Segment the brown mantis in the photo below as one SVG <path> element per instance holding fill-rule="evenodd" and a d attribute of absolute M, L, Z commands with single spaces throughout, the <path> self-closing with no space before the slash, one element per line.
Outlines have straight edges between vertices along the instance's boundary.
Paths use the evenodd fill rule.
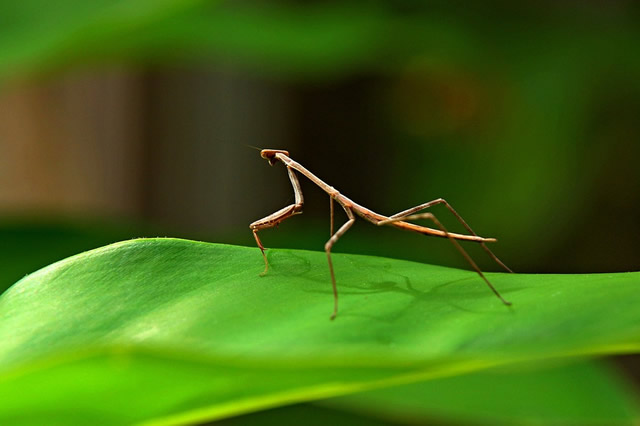
<path fill-rule="evenodd" d="M 355 214 L 377 226 L 387 225 L 425 235 L 448 238 L 454 246 L 484 281 L 497 297 L 507 306 L 512 304 L 505 300 L 485 276 L 475 262 L 456 240 L 478 242 L 494 261 L 509 272 L 513 272 L 486 246 L 486 242 L 496 242 L 495 238 L 484 238 L 477 235 L 448 202 L 441 198 L 428 202 L 400 212 L 391 216 L 385 216 L 374 212 L 354 202 L 317 177 L 304 167 L 289 157 L 288 151 L 273 149 L 262 149 L 260 153 L 261 157 L 269 162 L 272 166 L 279 161 L 285 165 L 294 191 L 295 199 L 294 203 L 250 224 L 256 242 L 261 251 L 266 267 L 261 275 L 266 274 L 269 266 L 264 247 L 258 235 L 259 230 L 276 226 L 281 222 L 294 215 L 302 213 L 303 199 L 301 188 L 295 172 L 302 174 L 328 194 L 330 198 L 330 237 L 325 246 L 332 284 L 334 299 L 334 309 L 330 319 L 335 319 L 338 308 L 338 296 L 334 271 L 331 256 L 331 249 L 341 236 L 345 234 L 355 221 Z M 467 230 L 471 235 L 460 234 L 449 232 L 432 213 L 417 213 L 438 204 L 443 204 Z M 338 203 L 344 210 L 349 219 L 334 234 L 334 201 Z M 429 219 L 440 229 L 429 228 L 408 222 L 417 219 Z"/>

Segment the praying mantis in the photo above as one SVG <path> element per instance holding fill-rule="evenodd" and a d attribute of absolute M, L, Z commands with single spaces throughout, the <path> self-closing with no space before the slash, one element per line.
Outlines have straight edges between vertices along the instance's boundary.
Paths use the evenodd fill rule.
<path fill-rule="evenodd" d="M 258 235 L 258 231 L 276 226 L 281 222 L 290 217 L 302 213 L 304 203 L 300 184 L 296 172 L 302 174 L 328 194 L 330 198 L 330 239 L 326 242 L 325 247 L 331 279 L 334 299 L 334 307 L 330 320 L 336 319 L 338 308 L 338 295 L 334 270 L 331 255 L 331 249 L 341 236 L 345 234 L 356 220 L 356 215 L 373 224 L 379 226 L 385 225 L 430 236 L 448 238 L 469 264 L 485 282 L 490 289 L 505 305 L 510 306 L 511 302 L 505 300 L 459 243 L 458 240 L 479 243 L 494 261 L 508 272 L 513 272 L 489 249 L 485 243 L 498 241 L 494 238 L 485 238 L 478 236 L 446 200 L 439 198 L 419 205 L 390 216 L 381 215 L 356 203 L 320 179 L 300 164 L 289 157 L 289 152 L 285 150 L 273 149 L 262 149 L 259 154 L 272 166 L 279 162 L 285 165 L 294 191 L 295 199 L 294 203 L 250 224 L 250 228 L 264 259 L 265 268 L 261 275 L 267 274 L 269 264 L 264 247 Z M 453 233 L 448 231 L 432 213 L 417 213 L 428 208 L 442 203 L 471 235 Z M 334 202 L 339 204 L 346 213 L 348 220 L 334 234 Z M 407 222 L 419 219 L 431 220 L 439 229 L 434 229 Z"/>

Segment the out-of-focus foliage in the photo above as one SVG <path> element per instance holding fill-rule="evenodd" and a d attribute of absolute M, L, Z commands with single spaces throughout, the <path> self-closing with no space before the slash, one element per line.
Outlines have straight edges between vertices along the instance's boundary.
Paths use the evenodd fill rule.
<path fill-rule="evenodd" d="M 299 421 L 311 426 L 331 424 L 342 425 L 373 425 L 440 424 L 535 425 L 632 425 L 638 418 L 638 406 L 633 392 L 616 371 L 604 363 L 583 361 L 575 364 L 522 367 L 518 370 L 508 369 L 498 369 L 365 392 L 318 402 L 313 405 L 308 404 L 269 410 L 220 421 L 215 423 L 221 425 L 249 425 L 280 424 Z"/>
<path fill-rule="evenodd" d="M 639 410 L 635 394 L 618 372 L 605 363 L 583 361 L 575 364 L 557 366 L 551 365 L 487 371 L 370 391 L 309 404 L 278 408 L 218 421 L 213 424 L 224 426 L 243 425 L 273 425 L 300 421 L 311 426 L 331 424 L 338 425 L 360 425 L 364 426 L 422 424 L 529 425 L 632 425 L 637 422 Z"/>
<path fill-rule="evenodd" d="M 64 0 L 53 3 L 41 0 L 28 0 L 24 2 L 3 2 L 0 8 L 0 76 L 8 77 L 31 72 L 47 70 L 54 66 L 71 62 L 75 63 L 102 59 L 106 55 L 122 52 L 137 43 L 136 32 L 145 31 L 151 26 L 192 7 L 197 2 L 184 0 L 162 0 L 158 1 L 138 0 L 131 1 L 111 0 L 100 0 L 88 2 L 73 0 Z"/>
<path fill-rule="evenodd" d="M 445 421 L 455 421 L 461 424 L 480 424 L 495 425 L 499 424 L 556 425 L 588 425 L 592 424 L 627 425 L 633 424 L 639 417 L 639 408 L 635 393 L 617 372 L 602 362 L 583 362 L 571 365 L 522 367 L 518 370 L 509 369 L 484 371 L 476 373 L 372 391 L 327 401 L 324 405 L 362 413 L 377 414 L 388 419 L 413 423 L 419 420 L 439 419 Z"/>
<path fill-rule="evenodd" d="M 637 71 L 640 61 L 638 54 L 629 54 L 639 34 L 633 26 L 620 26 L 614 13 L 608 20 L 591 16 L 598 9 L 588 6 L 577 9 L 557 7 L 549 12 L 558 20 L 544 20 L 545 16 L 520 14 L 521 7 L 494 9 L 478 5 L 461 8 L 446 2 L 428 2 L 421 4 L 406 2 L 325 2 L 320 4 L 304 5 L 280 2 L 209 2 L 194 0 L 131 1 L 103 0 L 88 3 L 70 0 L 53 4 L 39 0 L 30 0 L 18 3 L 4 3 L 0 11 L 4 24 L 0 33 L 2 75 L 9 76 L 21 72 L 40 69 L 50 63 L 81 63 L 93 60 L 152 57 L 165 60 L 229 62 L 251 67 L 258 72 L 299 73 L 315 76 L 328 73 L 333 77 L 359 71 L 394 70 L 418 58 L 436 67 L 449 66 L 452 61 L 465 67 L 489 71 L 505 64 L 504 73 L 532 72 L 530 65 L 534 62 L 545 69 L 546 78 L 552 80 L 557 67 L 577 77 L 584 73 L 584 64 L 606 68 L 606 64 L 621 63 L 630 71 Z M 552 47 L 547 43 L 550 38 L 556 42 Z M 609 49 L 614 42 L 619 49 Z"/>
<path fill-rule="evenodd" d="M 27 276 L 0 297 L 0 394 L 3 400 L 0 415 L 8 423 L 55 421 L 62 424 L 102 421 L 120 423 L 158 418 L 158 424 L 199 421 L 229 416 L 266 407 L 351 393 L 377 387 L 447 376 L 500 365 L 578 355 L 638 351 L 637 274 L 577 275 L 529 275 L 489 274 L 495 285 L 515 303 L 512 309 L 501 304 L 474 273 L 397 260 L 340 254 L 333 257 L 340 284 L 340 314 L 330 322 L 331 298 L 324 252 L 274 251 L 269 254 L 272 265 L 269 275 L 260 278 L 261 258 L 257 249 L 170 239 L 144 239 L 120 243 L 74 256 Z M 619 308 L 603 317 L 602 312 L 615 302 Z M 610 290 L 605 295 L 593 291 L 604 286 Z"/>

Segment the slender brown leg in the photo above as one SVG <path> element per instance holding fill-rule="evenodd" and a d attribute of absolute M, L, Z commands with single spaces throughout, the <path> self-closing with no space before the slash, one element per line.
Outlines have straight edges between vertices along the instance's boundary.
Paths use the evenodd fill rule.
<path fill-rule="evenodd" d="M 328 197 L 330 198 L 330 236 L 332 236 L 334 232 L 333 233 L 334 227 L 334 201 L 332 197 Z"/>
<path fill-rule="evenodd" d="M 385 224 L 400 221 L 423 219 L 427 219 L 431 220 L 443 231 L 454 246 L 463 256 L 469 264 L 479 275 L 493 292 L 505 305 L 510 306 L 512 303 L 504 299 L 496 289 L 489 281 L 477 265 L 469 255 L 455 239 L 451 237 L 446 229 L 436 217 L 431 213 L 423 213 L 421 214 L 408 215 L 396 217 L 392 217 L 386 220 L 379 222 L 379 224 Z"/>
<path fill-rule="evenodd" d="M 294 215 L 302 213 L 303 203 L 303 198 L 299 182 L 295 174 L 291 168 L 287 167 L 288 173 L 294 190 L 295 198 L 295 203 L 281 209 L 265 217 L 250 224 L 250 228 L 252 231 L 257 244 L 261 251 L 265 264 L 265 269 L 260 275 L 266 274 L 268 270 L 268 261 L 265 253 L 265 249 L 257 233 L 259 230 L 269 228 L 276 226 L 281 222 Z"/>
<path fill-rule="evenodd" d="M 447 208 L 471 235 L 478 236 L 466 222 L 446 200 L 442 198 L 438 198 L 429 202 L 425 203 L 390 216 L 390 219 L 406 218 L 410 215 L 417 212 L 439 204 L 444 204 Z M 513 271 L 502 262 L 488 247 L 484 242 L 480 242 L 480 244 L 483 249 L 494 261 L 508 272 L 513 273 Z M 380 224 L 388 223 L 388 221 L 384 221 Z"/>
<path fill-rule="evenodd" d="M 265 249 L 259 238 L 257 233 L 259 229 L 253 229 L 253 235 L 259 248 L 260 249 L 265 263 L 265 267 L 264 271 L 259 275 L 262 276 L 266 274 L 268 270 L 268 261 L 265 253 Z"/>
<path fill-rule="evenodd" d="M 260 240 L 257 233 L 259 230 L 274 227 L 284 220 L 294 215 L 302 213 L 303 204 L 292 204 L 260 220 L 253 222 L 250 226 L 257 244 L 261 251 L 265 262 L 265 269 L 260 275 L 266 274 L 268 270 L 268 261 L 265 253 L 265 249 Z"/>
<path fill-rule="evenodd" d="M 337 314 L 338 306 L 338 296 L 335 276 L 331 256 L 331 250 L 333 246 L 338 240 L 352 225 L 355 221 L 354 215 L 349 208 L 343 207 L 349 219 L 349 220 L 340 227 L 336 233 L 332 235 L 325 245 L 325 249 L 327 256 L 330 272 L 334 297 L 334 309 L 330 319 L 334 320 Z"/>

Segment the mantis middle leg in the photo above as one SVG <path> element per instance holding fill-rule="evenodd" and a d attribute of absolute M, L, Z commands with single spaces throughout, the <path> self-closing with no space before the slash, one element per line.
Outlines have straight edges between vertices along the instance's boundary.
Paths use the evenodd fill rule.
<path fill-rule="evenodd" d="M 342 206 L 348 217 L 348 221 L 341 226 L 336 233 L 332 235 L 325 245 L 325 249 L 327 256 L 331 278 L 334 297 L 334 309 L 330 318 L 332 320 L 336 318 L 338 307 L 338 296 L 335 276 L 331 256 L 331 250 L 333 246 L 344 233 L 352 226 L 355 221 L 355 217 L 352 211 L 348 207 Z"/>

